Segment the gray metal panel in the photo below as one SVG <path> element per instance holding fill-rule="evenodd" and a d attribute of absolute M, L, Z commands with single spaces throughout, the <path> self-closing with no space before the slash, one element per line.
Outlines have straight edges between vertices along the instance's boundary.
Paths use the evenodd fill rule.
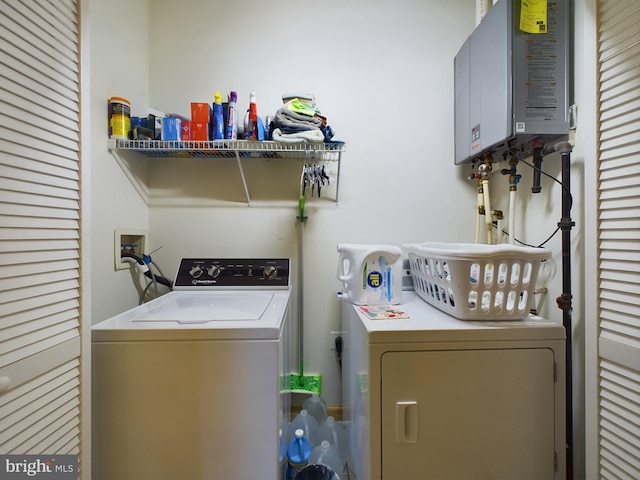
<path fill-rule="evenodd" d="M 513 135 L 512 120 L 512 54 L 513 26 L 509 20 L 511 16 L 511 2 L 502 2 L 492 7 L 493 15 L 485 16 L 470 44 L 471 52 L 471 85 L 470 128 L 479 128 L 478 142 L 471 144 L 469 155 L 477 155 L 502 143 Z"/>
<path fill-rule="evenodd" d="M 557 135 L 567 134 L 569 129 L 568 114 L 569 99 L 568 94 L 569 79 L 568 54 L 569 33 L 567 1 L 548 2 L 547 20 L 548 32 L 544 34 L 527 34 L 516 28 L 514 42 L 514 60 L 513 71 L 515 80 L 514 111 L 515 115 L 514 127 L 516 135 Z M 514 23 L 518 21 L 520 13 L 520 1 L 514 8 Z"/>
<path fill-rule="evenodd" d="M 569 106 L 569 70 L 568 63 L 569 29 L 568 0 L 559 0 L 548 5 L 548 32 L 543 34 L 525 34 L 519 30 L 520 2 L 513 0 L 499 0 L 467 39 L 454 60 L 455 76 L 455 163 L 460 164 L 483 159 L 487 153 L 491 153 L 494 161 L 500 161 L 510 149 L 519 148 L 524 156 L 530 155 L 530 142 L 534 140 L 544 143 L 567 135 L 569 130 L 568 112 Z"/>
<path fill-rule="evenodd" d="M 467 39 L 454 59 L 454 88 L 455 94 L 454 98 L 455 120 L 455 159 L 456 163 L 460 163 L 468 157 L 470 151 L 471 137 L 469 125 L 470 121 L 469 109 L 470 105 L 470 95 L 469 86 L 471 85 L 470 76 L 470 41 Z"/>

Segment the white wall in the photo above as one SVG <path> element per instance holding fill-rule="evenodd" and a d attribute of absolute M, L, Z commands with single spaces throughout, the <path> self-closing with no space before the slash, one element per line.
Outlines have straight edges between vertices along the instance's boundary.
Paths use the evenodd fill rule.
<path fill-rule="evenodd" d="M 311 202 L 304 234 L 305 371 L 323 374 L 323 394 L 330 404 L 340 404 L 339 369 L 332 353 L 330 331 L 341 328 L 336 293 L 340 287 L 336 279 L 338 242 L 400 244 L 407 242 L 433 240 L 473 240 L 475 191 L 452 162 L 453 90 L 453 57 L 474 25 L 474 3 L 409 1 L 398 4 L 330 1 L 319 5 L 292 1 L 176 2 L 155 0 L 150 9 L 151 44 L 149 97 L 152 105 L 163 110 L 188 115 L 190 101 L 211 101 L 214 90 L 238 92 L 240 109 L 247 109 L 250 90 L 257 93 L 259 115 L 274 114 L 280 105 L 283 92 L 312 92 L 338 137 L 348 142 L 341 167 L 339 204 Z M 228 183 L 236 182 L 241 197 L 237 174 L 199 163 L 198 170 L 191 164 L 160 161 L 151 172 L 151 184 L 159 193 L 170 187 L 170 180 L 182 174 L 193 195 L 183 187 L 175 206 L 151 207 L 150 222 L 154 245 L 164 247 L 153 257 L 173 269 L 182 255 L 247 256 L 288 255 L 298 266 L 296 208 L 300 164 L 287 166 L 296 170 L 288 185 L 279 184 L 278 165 L 268 165 L 274 174 L 264 171 L 263 183 L 278 184 L 275 198 L 286 201 L 285 206 L 269 207 L 274 203 L 257 201 L 255 206 L 208 208 L 197 182 L 214 183 L 216 176 L 228 175 Z M 294 314 L 297 310 L 297 291 L 294 295 Z M 190 201 L 199 207 L 183 206 Z M 212 187 L 210 196 L 218 196 Z"/>
<path fill-rule="evenodd" d="M 147 63 L 148 31 L 148 0 L 91 0 L 89 7 L 90 14 L 89 29 L 91 60 L 90 64 L 91 74 L 91 157 L 83 162 L 91 164 L 91 180 L 90 191 L 92 223 L 91 227 L 92 249 L 91 253 L 92 279 L 92 323 L 96 323 L 131 307 L 137 304 L 138 293 L 134 290 L 129 270 L 114 271 L 114 230 L 118 228 L 147 230 L 149 225 L 149 215 L 148 208 L 107 149 L 108 123 L 107 105 L 109 97 L 118 96 L 129 99 L 132 103 L 132 114 L 139 114 L 138 108 L 143 105 L 145 115 L 148 102 L 148 67 Z M 140 165 L 139 174 L 145 175 L 144 165 Z"/>
<path fill-rule="evenodd" d="M 146 180 L 153 198 L 146 206 L 106 149 L 106 99 L 114 94 L 132 99 L 134 114 L 144 114 L 147 105 L 188 116 L 190 101 L 211 101 L 214 90 L 239 92 L 239 108 L 246 109 L 250 90 L 257 93 L 259 115 L 275 114 L 282 92 L 311 92 L 339 138 L 348 142 L 341 166 L 340 202 L 310 200 L 304 233 L 305 339 L 307 372 L 323 373 L 323 394 L 331 405 L 340 404 L 339 371 L 333 356 L 329 332 L 339 329 L 336 243 L 402 243 L 421 241 L 475 241 L 476 185 L 466 179 L 472 168 L 453 166 L 453 57 L 475 25 L 475 1 L 407 0 L 400 2 L 330 0 L 321 4 L 281 0 L 266 3 L 248 0 L 230 2 L 151 0 L 93 1 L 91 9 L 92 49 L 92 97 L 93 323 L 136 305 L 138 297 L 127 271 L 113 271 L 113 229 L 118 228 L 150 229 L 152 250 L 162 246 L 153 257 L 171 277 L 180 257 L 192 255 L 231 256 L 288 256 L 298 265 L 297 180 L 300 165 L 290 161 L 249 161 L 245 164 L 254 202 L 248 208 L 234 163 L 224 160 L 152 160 Z M 584 319 L 583 306 L 583 162 L 588 153 L 581 144 L 592 133 L 578 127 L 573 158 L 574 220 L 572 251 L 574 258 L 574 336 L 577 415 L 582 415 Z M 543 178 L 543 192 L 531 195 L 531 171 L 520 164 L 519 202 L 522 214 L 516 229 L 518 239 L 537 245 L 552 232 L 560 218 L 560 188 Z M 559 320 L 563 317 L 554 300 L 561 292 L 560 234 L 548 244 L 555 255 L 543 272 L 549 291 L 542 314 Z M 584 87 L 582 48 L 589 39 L 576 30 L 576 103 L 590 96 L 590 89 Z M 492 175 L 493 207 L 507 210 L 507 179 L 497 174 Z M 578 22 L 592 22 L 592 13 L 581 0 L 575 2 Z M 560 158 L 551 156 L 542 163 L 552 176 L 560 178 Z M 297 311 L 297 293 L 294 289 L 294 315 Z M 582 119 L 590 112 L 579 110 Z"/>

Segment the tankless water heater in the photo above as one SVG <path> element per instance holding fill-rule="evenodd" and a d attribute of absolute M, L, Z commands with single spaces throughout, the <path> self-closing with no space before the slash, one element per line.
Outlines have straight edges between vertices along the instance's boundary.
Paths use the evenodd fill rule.
<path fill-rule="evenodd" d="M 517 150 L 526 157 L 531 155 L 532 142 L 548 143 L 567 136 L 569 132 L 569 50 L 570 42 L 569 13 L 569 0 L 548 0 L 547 5 L 547 22 L 543 32 L 533 34 L 520 31 L 521 0 L 498 0 L 463 44 L 454 60 L 455 90 L 455 164 L 461 164 L 483 160 L 489 152 L 495 161 L 502 161 L 510 150 Z"/>

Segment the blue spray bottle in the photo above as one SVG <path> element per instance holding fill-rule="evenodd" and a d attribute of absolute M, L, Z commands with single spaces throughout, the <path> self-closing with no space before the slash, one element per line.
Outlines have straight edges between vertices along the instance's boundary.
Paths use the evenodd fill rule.
<path fill-rule="evenodd" d="M 214 92 L 213 119 L 213 131 L 212 140 L 220 140 L 224 139 L 224 134 L 225 128 L 223 116 L 222 98 L 220 92 Z"/>

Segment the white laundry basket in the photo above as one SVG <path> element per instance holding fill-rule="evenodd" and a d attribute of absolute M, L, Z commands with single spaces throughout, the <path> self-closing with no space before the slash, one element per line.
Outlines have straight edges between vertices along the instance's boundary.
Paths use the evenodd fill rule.
<path fill-rule="evenodd" d="M 539 268 L 542 260 L 550 258 L 551 252 L 546 249 L 502 244 L 498 245 L 428 242 L 417 244 L 408 244 L 403 246 L 408 255 L 415 292 L 428 303 L 461 320 L 517 320 L 525 318 L 529 312 Z"/>

